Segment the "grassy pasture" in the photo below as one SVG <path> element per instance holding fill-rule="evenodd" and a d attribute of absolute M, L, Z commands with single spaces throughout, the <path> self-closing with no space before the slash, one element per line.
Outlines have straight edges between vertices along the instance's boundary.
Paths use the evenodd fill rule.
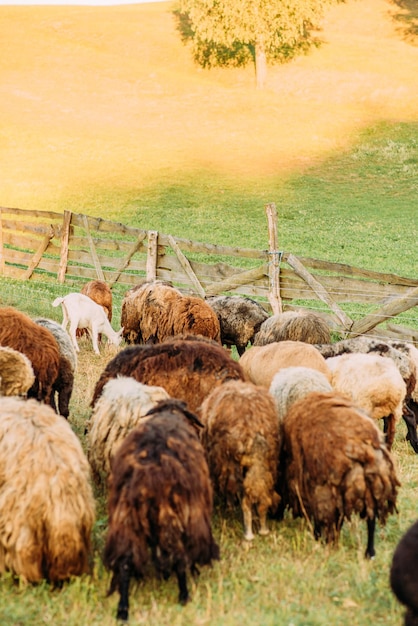
<path fill-rule="evenodd" d="M 416 12 L 412 3 L 400 5 L 382 0 L 352 0 L 327 12 L 320 35 L 324 44 L 310 55 L 270 70 L 266 92 L 255 92 L 253 69 L 202 71 L 195 67 L 173 28 L 170 3 L 117 7 L 0 7 L 0 147 L 1 205 L 35 209 L 72 210 L 206 242 L 258 248 L 268 247 L 264 203 L 275 201 L 279 212 L 279 243 L 286 251 L 409 276 L 416 276 L 418 157 L 418 118 Z M 401 625 L 403 612 L 389 590 L 388 573 L 393 551 L 401 535 L 417 517 L 418 458 L 405 441 L 405 427 L 400 423 L 393 449 L 401 481 L 397 513 L 377 532 L 375 561 L 364 561 L 365 524 L 357 519 L 345 524 L 338 549 L 315 542 L 305 522 L 287 516 L 282 523 L 271 522 L 271 535 L 243 545 L 239 510 L 222 515 L 216 508 L 214 526 L 223 558 L 210 569 L 203 569 L 193 588 L 193 600 L 185 609 L 178 605 L 175 579 L 162 583 L 152 576 L 131 593 L 131 624 L 191 625 L 338 626 Z M 106 527 L 105 494 L 97 492 L 97 521 L 94 533 L 94 575 L 67 583 L 61 591 L 53 591 L 45 584 L 33 587 L 4 576 L 0 582 L 0 625 L 5 626 L 113 625 L 117 597 L 105 598 L 109 579 L 99 559 Z M 13 305 L 32 315 L 45 315 L 61 321 L 61 311 L 50 307 L 53 299 L 69 289 L 52 283 L 0 281 L 0 303 Z M 83 342 L 69 422 L 82 440 L 93 388 L 112 351 L 97 356 Z M 114 328 L 118 325 L 122 290 L 115 293 Z M 416 309 L 407 314 L 408 323 L 418 326 Z"/>

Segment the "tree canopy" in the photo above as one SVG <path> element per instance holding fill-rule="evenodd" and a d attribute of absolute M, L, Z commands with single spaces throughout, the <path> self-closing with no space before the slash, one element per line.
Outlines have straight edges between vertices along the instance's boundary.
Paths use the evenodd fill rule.
<path fill-rule="evenodd" d="M 180 0 L 180 10 L 177 14 L 184 39 L 192 41 L 194 58 L 204 67 L 212 67 L 218 65 L 244 65 L 251 61 L 255 62 L 257 86 L 263 87 L 266 76 L 267 62 L 285 60 L 306 49 L 315 42 L 310 33 L 322 16 L 324 8 L 331 0 Z"/>

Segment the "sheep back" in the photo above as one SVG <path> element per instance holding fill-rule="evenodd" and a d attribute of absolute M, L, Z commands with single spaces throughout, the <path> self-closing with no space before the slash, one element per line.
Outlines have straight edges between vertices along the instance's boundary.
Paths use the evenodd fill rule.
<path fill-rule="evenodd" d="M 187 403 L 190 410 L 199 412 L 201 403 L 213 388 L 231 379 L 245 379 L 244 373 L 239 363 L 233 360 L 224 348 L 210 341 L 195 339 L 172 339 L 160 344 L 131 346 L 119 352 L 107 365 L 97 381 L 91 404 L 93 407 L 102 392 L 103 387 L 108 380 L 119 375 L 132 377 L 139 382 L 149 385 L 163 387 L 171 397 L 180 399 Z"/>
<path fill-rule="evenodd" d="M 319 371 L 325 375 L 329 381 L 331 378 L 331 373 L 328 367 L 325 359 L 314 346 L 304 342 L 290 341 L 282 341 L 270 343 L 264 346 L 252 346 L 240 357 L 239 362 L 250 381 L 257 385 L 269 387 L 274 375 L 285 367 L 294 366 L 300 366 L 309 367 Z"/>
<path fill-rule="evenodd" d="M 260 534 L 267 534 L 266 516 L 269 509 L 276 510 L 279 498 L 275 490 L 279 452 L 279 433 L 277 412 L 273 399 L 266 389 L 243 381 L 230 381 L 213 390 L 202 404 L 201 419 L 203 424 L 202 441 L 206 450 L 210 472 L 216 491 L 220 497 L 230 504 L 241 503 L 243 513 L 245 538 L 249 540 L 253 539 L 252 522 L 252 507 L 256 508 L 259 516 L 260 526 Z"/>
<path fill-rule="evenodd" d="M 282 369 L 274 375 L 270 386 L 269 391 L 275 400 L 278 414 L 279 420 L 282 421 L 290 407 L 293 403 L 314 391 L 323 392 L 332 392 L 333 388 L 327 377 L 321 372 L 312 368 L 291 366 Z"/>
<path fill-rule="evenodd" d="M 85 284 L 81 289 L 81 293 L 89 297 L 101 306 L 102 306 L 110 322 L 112 321 L 112 293 L 110 288 L 106 282 L 99 280 L 93 280 Z"/>
<path fill-rule="evenodd" d="M 31 362 L 35 376 L 34 383 L 28 392 L 28 396 L 49 404 L 51 400 L 52 389 L 59 372 L 59 361 L 60 357 L 57 341 L 49 330 L 36 324 L 31 318 L 13 307 L 0 307 L 0 345 L 10 347 L 26 355 Z"/>
<path fill-rule="evenodd" d="M 316 537 L 323 532 L 326 542 L 337 542 L 343 521 L 355 513 L 370 520 L 378 519 L 384 525 L 388 515 L 396 511 L 396 501 L 399 482 L 392 457 L 385 445 L 381 434 L 374 421 L 361 411 L 349 400 L 331 393 L 312 392 L 291 406 L 283 421 L 283 441 L 281 465 L 284 476 L 284 500 L 291 508 L 295 517 L 304 516 L 313 521 Z"/>
<path fill-rule="evenodd" d="M 56 415 L 52 409 L 33 400 L 23 400 L 5 397 L 0 404 L 0 573 L 9 570 L 31 582 L 37 582 L 44 578 L 54 583 L 88 572 L 90 567 L 90 537 L 95 515 L 94 500 L 89 480 L 89 466 L 78 439 L 67 422 Z"/>
<path fill-rule="evenodd" d="M 131 377 L 119 377 L 111 379 L 104 385 L 102 393 L 95 406 L 87 426 L 87 456 L 93 471 L 93 475 L 97 483 L 101 482 L 102 476 L 107 477 L 110 472 L 111 461 L 122 441 L 147 413 L 152 408 L 161 400 L 170 398 L 168 394 L 162 387 L 151 386 L 140 383 Z"/>
<path fill-rule="evenodd" d="M 285 341 L 300 341 L 312 344 L 329 343 L 331 339 L 330 329 L 326 321 L 319 315 L 310 311 L 285 311 L 285 312 L 271 316 L 262 324 L 254 340 L 254 345 L 261 346 L 274 342 Z"/>
<path fill-rule="evenodd" d="M 35 382 L 35 377 L 31 363 L 26 355 L 12 348 L 6 347 L 0 347 L 0 396 L 26 396 L 29 390 Z"/>

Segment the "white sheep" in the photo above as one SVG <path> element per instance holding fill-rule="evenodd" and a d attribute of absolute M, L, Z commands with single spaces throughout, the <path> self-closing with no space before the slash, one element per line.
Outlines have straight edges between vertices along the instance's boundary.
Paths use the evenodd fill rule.
<path fill-rule="evenodd" d="M 322 372 L 308 367 L 298 366 L 290 366 L 282 369 L 274 375 L 269 391 L 275 400 L 278 413 L 279 421 L 283 420 L 291 405 L 304 397 L 308 394 L 315 391 L 324 393 L 331 392 L 333 389 L 328 379 Z"/>
<path fill-rule="evenodd" d="M 74 292 L 62 297 L 57 297 L 51 305 L 55 307 L 62 305 L 63 315 L 62 327 L 66 329 L 69 321 L 70 323 L 70 336 L 76 351 L 79 352 L 79 348 L 76 337 L 76 332 L 77 328 L 87 328 L 91 336 L 94 352 L 100 354 L 98 346 L 98 337 L 99 333 L 105 334 L 112 345 L 119 346 L 122 338 L 123 327 L 117 332 L 113 329 L 103 308 L 89 297 L 83 294 Z"/>
<path fill-rule="evenodd" d="M 87 439 L 88 449 L 87 454 L 96 482 L 101 483 L 102 475 L 107 478 L 110 472 L 112 459 L 123 440 L 130 432 L 158 402 L 170 398 L 169 394 L 162 387 L 143 384 L 128 376 L 121 376 L 110 380 L 105 384 L 102 393 L 94 407 L 93 412 L 87 426 Z"/>

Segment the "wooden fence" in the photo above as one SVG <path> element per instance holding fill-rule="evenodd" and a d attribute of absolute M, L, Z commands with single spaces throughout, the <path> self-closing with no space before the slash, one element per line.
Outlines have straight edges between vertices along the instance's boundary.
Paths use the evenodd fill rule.
<path fill-rule="evenodd" d="M 24 280 L 41 279 L 74 285 L 94 279 L 104 280 L 111 285 L 133 286 L 142 280 L 166 279 L 186 292 L 198 294 L 202 297 L 219 294 L 238 294 L 261 299 L 275 312 L 281 311 L 284 303 L 288 308 L 300 301 L 309 308 L 309 301 L 318 300 L 326 304 L 328 320 L 332 328 L 343 335 L 372 334 L 377 326 L 418 304 L 418 281 L 393 274 L 375 272 L 343 264 L 300 257 L 278 250 L 275 205 L 266 205 L 269 228 L 269 246 L 264 250 L 237 248 L 196 242 L 153 231 L 148 231 L 103 219 L 70 212 L 33 211 L 0 207 L 0 276 Z M 418 342 L 418 330 L 387 323 L 385 330 L 379 329 L 381 334 Z M 374 311 L 354 321 L 343 309 L 343 304 L 354 303 L 372 305 Z"/>

